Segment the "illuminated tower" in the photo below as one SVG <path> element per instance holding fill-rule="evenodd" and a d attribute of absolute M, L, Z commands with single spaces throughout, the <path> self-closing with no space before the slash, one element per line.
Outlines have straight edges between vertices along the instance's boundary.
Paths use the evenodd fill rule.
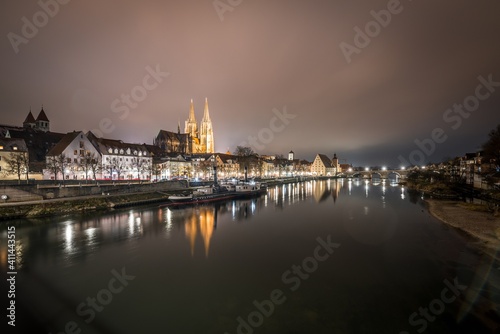
<path fill-rule="evenodd" d="M 208 101 L 207 97 L 205 101 L 204 113 L 203 118 L 200 125 L 200 145 L 203 153 L 214 153 L 214 139 L 212 123 L 209 114 Z"/>
<path fill-rule="evenodd" d="M 189 115 L 188 120 L 185 121 L 185 133 L 189 134 L 192 138 L 196 138 L 198 134 L 197 124 L 194 113 L 194 104 L 192 98 L 191 101 Z"/>

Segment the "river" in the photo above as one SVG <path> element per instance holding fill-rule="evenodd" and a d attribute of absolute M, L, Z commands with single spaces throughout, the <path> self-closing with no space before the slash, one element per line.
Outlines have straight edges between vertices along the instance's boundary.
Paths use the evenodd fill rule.
<path fill-rule="evenodd" d="M 153 206 L 45 219 L 2 222 L 0 254 L 2 275 L 2 295 L 7 289 L 7 227 L 15 226 L 16 254 L 16 329 L 36 333 L 246 333 L 490 333 L 477 317 L 497 318 L 500 313 L 498 285 L 500 270 L 468 246 L 469 238 L 433 218 L 417 194 L 410 195 L 405 187 L 382 180 L 327 180 L 304 182 L 273 187 L 259 198 L 180 208 Z"/>

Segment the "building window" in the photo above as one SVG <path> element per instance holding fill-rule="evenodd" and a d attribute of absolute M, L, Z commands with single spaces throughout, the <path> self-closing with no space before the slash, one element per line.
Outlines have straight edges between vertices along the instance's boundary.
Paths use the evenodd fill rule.
<path fill-rule="evenodd" d="M 71 158 L 67 158 L 67 163 L 71 163 Z"/>
<path fill-rule="evenodd" d="M 18 149 L 18 147 L 16 146 L 14 146 L 12 147 L 14 151 L 17 151 Z"/>
<path fill-rule="evenodd" d="M 78 163 L 78 159 L 76 158 L 75 157 L 73 162 L 75 163 Z"/>
<path fill-rule="evenodd" d="M 78 153 L 78 151 L 76 150 L 74 150 L 74 155 L 77 155 Z"/>
<path fill-rule="evenodd" d="M 82 141 L 80 141 L 80 148 L 84 148 L 84 142 Z"/>
<path fill-rule="evenodd" d="M 84 156 L 85 152 L 85 150 L 80 150 L 80 156 Z"/>
<path fill-rule="evenodd" d="M 0 150 L 3 150 L 4 148 L 1 144 L 0 146 Z"/>

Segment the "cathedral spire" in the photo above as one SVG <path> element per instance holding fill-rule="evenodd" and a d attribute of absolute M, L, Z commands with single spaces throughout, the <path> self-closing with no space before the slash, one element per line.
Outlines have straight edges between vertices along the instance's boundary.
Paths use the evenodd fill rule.
<path fill-rule="evenodd" d="M 208 103 L 208 98 L 205 99 L 205 103 L 203 119 L 202 121 L 206 121 L 210 122 L 209 110 Z"/>
<path fill-rule="evenodd" d="M 206 97 L 205 102 L 204 113 L 203 118 L 200 124 L 200 141 L 202 152 L 207 153 L 214 153 L 214 139 L 212 123 L 210 119 L 209 112 L 208 104 L 208 100 Z"/>
<path fill-rule="evenodd" d="M 198 133 L 198 128 L 194 112 L 194 104 L 193 99 L 191 99 L 189 115 L 188 120 L 185 121 L 185 133 L 189 134 L 192 138 L 193 138 L 197 137 Z"/>
<path fill-rule="evenodd" d="M 190 108 L 188 120 L 190 122 L 196 122 L 195 118 L 194 109 L 194 104 L 193 99 L 191 99 L 190 106 Z"/>

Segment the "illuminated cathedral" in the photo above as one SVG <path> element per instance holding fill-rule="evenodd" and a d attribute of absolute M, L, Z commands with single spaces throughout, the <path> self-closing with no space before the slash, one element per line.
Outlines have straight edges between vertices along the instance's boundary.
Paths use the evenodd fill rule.
<path fill-rule="evenodd" d="M 164 130 L 161 130 L 154 140 L 154 145 L 159 147 L 167 153 L 179 153 L 183 154 L 204 153 L 215 153 L 214 146 L 214 137 L 213 128 L 209 113 L 208 100 L 205 98 L 204 114 L 199 126 L 196 120 L 194 110 L 194 103 L 191 98 L 190 108 L 188 118 L 185 122 L 184 133 L 181 133 L 180 125 L 179 123 L 177 133 Z"/>

